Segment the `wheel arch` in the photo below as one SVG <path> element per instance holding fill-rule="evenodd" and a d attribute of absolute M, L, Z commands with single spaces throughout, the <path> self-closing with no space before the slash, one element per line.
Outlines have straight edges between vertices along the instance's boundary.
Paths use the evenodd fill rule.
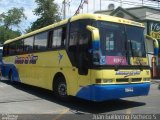
<path fill-rule="evenodd" d="M 10 76 L 12 72 L 13 80 L 14 81 L 20 82 L 19 75 L 17 70 L 15 66 L 12 66 L 8 67 L 8 71 L 7 69 L 8 72 L 7 73 L 8 79 Z"/>
<path fill-rule="evenodd" d="M 61 80 L 62 80 L 67 84 L 66 78 L 64 74 L 62 72 L 58 72 L 54 75 L 52 85 L 52 90 L 54 91 L 55 90 L 55 86 L 58 81 L 59 83 L 59 79 L 57 78 L 61 78 Z"/>

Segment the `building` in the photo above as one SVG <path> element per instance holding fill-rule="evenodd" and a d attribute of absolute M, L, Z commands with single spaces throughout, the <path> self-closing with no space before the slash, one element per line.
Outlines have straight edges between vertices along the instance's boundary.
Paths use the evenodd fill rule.
<path fill-rule="evenodd" d="M 115 16 L 132 20 L 144 23 L 145 27 L 145 34 L 147 34 L 159 40 L 159 45 L 160 43 L 160 9 L 156 9 L 151 7 L 145 6 L 140 6 L 142 7 L 127 8 L 117 7 L 119 8 L 108 10 L 98 11 L 94 12 L 97 13 L 109 15 Z M 151 40 L 147 40 L 146 38 L 146 47 L 149 54 L 147 54 L 149 62 L 150 67 L 152 68 L 152 60 L 154 48 L 153 41 Z M 156 67 L 157 75 L 153 77 L 160 77 L 160 53 L 157 57 L 156 55 Z"/>

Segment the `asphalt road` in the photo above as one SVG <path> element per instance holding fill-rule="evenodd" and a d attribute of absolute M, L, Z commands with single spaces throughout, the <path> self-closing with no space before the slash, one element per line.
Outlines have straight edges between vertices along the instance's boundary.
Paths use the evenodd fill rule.
<path fill-rule="evenodd" d="M 86 101 L 79 99 L 73 97 L 70 101 L 66 102 L 63 102 L 58 100 L 53 96 L 52 92 L 42 89 L 22 84 L 10 84 L 9 82 L 5 81 L 0 81 L 0 114 L 1 112 L 0 118 L 3 119 L 10 117 L 16 118 L 14 119 L 37 120 L 45 119 L 52 120 L 59 120 L 63 119 L 64 120 L 68 119 L 68 120 L 72 118 L 72 120 L 85 119 L 94 119 L 92 114 L 142 114 L 140 113 L 149 114 L 156 114 L 160 113 L 160 89 L 158 89 L 158 84 L 160 83 L 152 83 L 149 95 L 147 96 L 138 97 L 134 97 L 117 100 L 108 101 L 104 102 L 97 103 L 88 101 Z M 86 117 L 87 116 L 85 115 L 89 113 L 90 114 Z"/>

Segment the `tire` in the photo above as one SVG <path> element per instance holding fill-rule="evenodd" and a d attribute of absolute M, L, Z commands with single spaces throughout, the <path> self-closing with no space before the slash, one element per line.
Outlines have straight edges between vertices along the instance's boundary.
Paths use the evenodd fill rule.
<path fill-rule="evenodd" d="M 55 89 L 54 87 L 55 94 L 57 98 L 63 101 L 67 101 L 69 97 L 68 98 L 67 91 L 67 85 L 64 78 L 62 77 L 58 77 L 55 82 Z"/>

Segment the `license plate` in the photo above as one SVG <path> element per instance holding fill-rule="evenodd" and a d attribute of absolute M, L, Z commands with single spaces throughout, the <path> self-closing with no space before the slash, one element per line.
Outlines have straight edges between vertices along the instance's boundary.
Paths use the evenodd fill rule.
<path fill-rule="evenodd" d="M 134 89 L 131 87 L 127 88 L 125 88 L 125 92 L 134 92 Z"/>

